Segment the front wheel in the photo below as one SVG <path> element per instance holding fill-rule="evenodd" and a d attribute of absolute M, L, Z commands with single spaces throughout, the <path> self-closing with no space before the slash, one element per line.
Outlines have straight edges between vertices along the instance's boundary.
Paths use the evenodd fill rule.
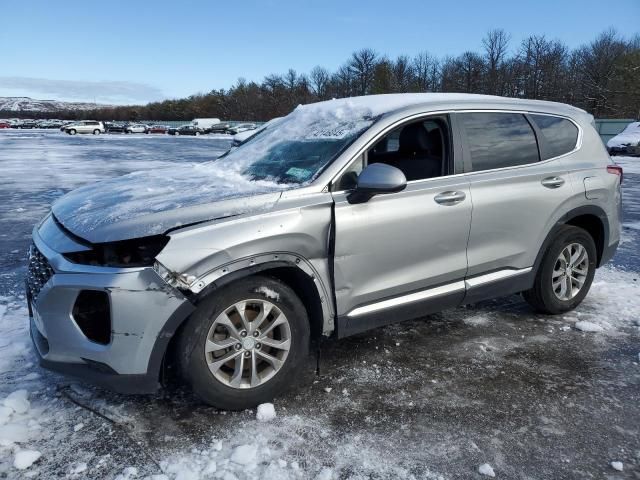
<path fill-rule="evenodd" d="M 195 136 L 199 136 L 200 134 L 200 132 L 195 132 Z"/>
<path fill-rule="evenodd" d="M 77 133 L 75 129 L 70 129 L 66 132 L 70 135 L 75 135 Z"/>
<path fill-rule="evenodd" d="M 579 305 L 588 293 L 594 277 L 597 263 L 597 252 L 594 240 L 588 232 L 580 228 L 569 225 L 562 227 L 545 253 L 536 275 L 533 288 L 523 293 L 525 300 L 537 310 L 544 313 L 553 314 L 559 314 L 573 309 Z"/>
<path fill-rule="evenodd" d="M 243 410 L 271 400 L 289 387 L 299 374 L 308 352 L 309 326 L 307 313 L 302 303 L 290 287 L 279 280 L 267 277 L 256 276 L 244 279 L 216 291 L 202 301 L 183 329 L 179 345 L 179 356 L 182 375 L 201 399 L 215 407 L 231 410 Z"/>

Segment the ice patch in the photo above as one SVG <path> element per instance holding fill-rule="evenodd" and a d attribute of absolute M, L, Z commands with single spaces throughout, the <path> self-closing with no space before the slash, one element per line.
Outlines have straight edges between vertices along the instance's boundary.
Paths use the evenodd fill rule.
<path fill-rule="evenodd" d="M 245 466 L 251 464 L 256 463 L 257 457 L 257 449 L 255 445 L 244 444 L 246 445 L 241 445 L 235 448 L 231 456 L 231 461 L 237 464 Z"/>
<path fill-rule="evenodd" d="M 116 476 L 114 480 L 130 480 L 137 477 L 138 475 L 138 469 L 134 467 L 126 467 L 122 472 L 122 473 Z"/>
<path fill-rule="evenodd" d="M 30 408 L 30 403 L 28 399 L 28 392 L 23 389 L 11 393 L 7 396 L 3 402 L 3 406 L 10 408 L 15 412 L 19 414 L 24 414 L 28 412 Z"/>
<path fill-rule="evenodd" d="M 33 465 L 42 455 L 39 451 L 31 450 L 21 450 L 16 453 L 13 464 L 15 468 L 19 470 L 23 470 L 27 469 Z"/>
<path fill-rule="evenodd" d="M 31 437 L 28 426 L 23 422 L 13 422 L 0 426 L 0 446 L 10 446 L 17 443 L 26 443 Z"/>
<path fill-rule="evenodd" d="M 76 475 L 82 473 L 86 471 L 88 467 L 87 463 L 83 462 L 79 462 L 72 464 L 68 472 L 72 475 Z"/>
<path fill-rule="evenodd" d="M 486 325 L 490 322 L 489 318 L 485 315 L 476 315 L 466 318 L 463 319 L 463 322 L 468 325 L 473 326 L 482 326 Z"/>
<path fill-rule="evenodd" d="M 276 412 L 273 403 L 265 403 L 261 404 L 257 407 L 257 412 L 256 416 L 257 420 L 263 422 L 267 422 L 272 420 L 276 418 Z"/>
<path fill-rule="evenodd" d="M 319 473 L 316 477 L 316 480 L 331 480 L 334 478 L 333 471 L 331 468 L 325 467 Z"/>
<path fill-rule="evenodd" d="M 575 328 L 581 331 L 586 332 L 600 332 L 604 330 L 602 326 L 599 325 L 589 321 L 579 321 L 575 323 Z"/>

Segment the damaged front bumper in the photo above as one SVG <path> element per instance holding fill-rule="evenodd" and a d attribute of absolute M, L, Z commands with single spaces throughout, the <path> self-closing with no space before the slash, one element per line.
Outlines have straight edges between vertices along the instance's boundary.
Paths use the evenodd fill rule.
<path fill-rule="evenodd" d="M 30 316 L 31 334 L 40 362 L 43 367 L 124 393 L 150 393 L 158 389 L 160 369 L 168 343 L 182 321 L 194 310 L 194 306 L 176 289 L 167 284 L 152 267 L 128 268 L 98 267 L 74 264 L 65 259 L 62 254 L 53 250 L 35 228 L 27 284 L 27 294 Z"/>

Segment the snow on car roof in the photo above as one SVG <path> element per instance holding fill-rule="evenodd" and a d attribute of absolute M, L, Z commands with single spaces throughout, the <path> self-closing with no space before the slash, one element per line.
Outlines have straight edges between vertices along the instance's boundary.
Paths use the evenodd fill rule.
<path fill-rule="evenodd" d="M 525 109 L 530 109 L 577 115 L 589 115 L 584 110 L 561 103 L 546 101 L 522 99 L 487 95 L 456 93 L 413 93 L 409 94 L 388 94 L 353 97 L 332 100 L 299 106 L 300 109 L 317 111 L 330 110 L 342 110 L 346 112 L 356 110 L 368 110 L 370 115 L 375 116 L 417 106 L 430 104 L 434 105 L 445 104 L 449 107 L 477 105 L 501 107 L 510 106 Z"/>

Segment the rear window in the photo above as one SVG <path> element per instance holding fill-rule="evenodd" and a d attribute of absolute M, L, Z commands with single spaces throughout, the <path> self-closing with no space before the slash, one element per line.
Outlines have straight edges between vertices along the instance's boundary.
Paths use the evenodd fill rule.
<path fill-rule="evenodd" d="M 460 115 L 467 139 L 473 171 L 480 171 L 521 165 L 539 162 L 538 146 L 534 132 L 530 124 L 522 114 L 508 113 L 465 113 Z"/>
<path fill-rule="evenodd" d="M 543 159 L 547 159 L 559 156 L 573 151 L 576 147 L 578 135 L 578 128 L 570 121 L 563 118 L 547 115 L 536 115 L 532 114 L 531 117 L 541 132 L 543 136 L 545 147 L 543 152 Z"/>

